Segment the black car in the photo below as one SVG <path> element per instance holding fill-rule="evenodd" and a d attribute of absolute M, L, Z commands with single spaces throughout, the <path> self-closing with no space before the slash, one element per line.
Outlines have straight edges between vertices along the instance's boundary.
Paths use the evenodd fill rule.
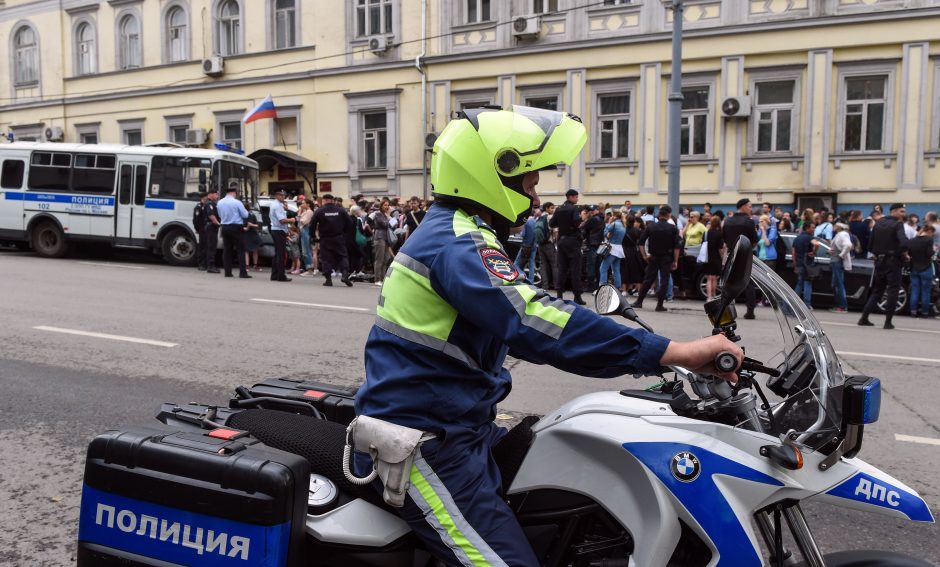
<path fill-rule="evenodd" d="M 863 258 L 853 258 L 852 263 L 852 271 L 845 271 L 845 285 L 847 302 L 850 308 L 861 309 L 868 300 L 874 269 L 874 261 Z M 821 266 L 821 275 L 813 281 L 813 306 L 826 307 L 834 305 L 834 293 L 832 288 L 829 251 L 831 247 L 829 242 L 822 238 L 815 238 L 820 243 L 815 262 Z M 679 284 L 688 296 L 705 298 L 705 277 L 696 261 L 700 246 L 687 247 L 680 269 Z M 786 248 L 786 255 L 784 261 L 778 260 L 775 271 L 792 287 L 796 285 L 796 276 L 792 264 L 792 244 L 798 233 L 781 233 L 780 237 Z M 902 286 L 899 292 L 897 311 L 901 313 L 906 312 L 909 304 L 910 276 L 910 268 L 904 267 L 902 274 Z M 935 278 L 931 295 L 931 303 L 934 307 L 934 312 L 940 311 L 940 280 Z M 878 309 L 883 311 L 885 302 L 884 296 L 878 304 Z M 940 275 L 940 264 L 936 272 Z"/>

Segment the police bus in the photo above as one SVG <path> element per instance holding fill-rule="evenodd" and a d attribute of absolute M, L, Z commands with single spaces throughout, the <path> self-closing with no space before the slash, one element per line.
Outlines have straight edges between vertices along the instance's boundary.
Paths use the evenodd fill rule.
<path fill-rule="evenodd" d="M 0 145 L 0 241 L 31 248 L 42 257 L 61 257 L 67 253 L 69 242 L 82 240 L 106 242 L 114 246 L 154 250 L 172 265 L 194 265 L 196 257 L 196 239 L 192 224 L 193 210 L 201 190 L 227 188 L 231 180 L 238 180 L 240 198 L 251 208 L 256 204 L 258 193 L 258 167 L 255 161 L 229 151 L 177 147 L 15 142 Z"/>

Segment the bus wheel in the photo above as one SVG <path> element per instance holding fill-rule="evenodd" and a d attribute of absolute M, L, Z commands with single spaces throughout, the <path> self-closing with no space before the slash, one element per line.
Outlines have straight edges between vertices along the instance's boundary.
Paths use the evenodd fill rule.
<path fill-rule="evenodd" d="M 176 266 L 193 266 L 196 262 L 196 243 L 192 236 L 187 232 L 182 230 L 174 230 L 167 234 L 162 241 L 162 251 L 164 259 L 170 264 Z"/>
<path fill-rule="evenodd" d="M 31 246 L 36 253 L 42 257 L 55 258 L 64 256 L 67 251 L 67 244 L 65 236 L 63 232 L 55 223 L 48 221 L 38 223 L 32 230 L 30 237 L 30 242 Z"/>

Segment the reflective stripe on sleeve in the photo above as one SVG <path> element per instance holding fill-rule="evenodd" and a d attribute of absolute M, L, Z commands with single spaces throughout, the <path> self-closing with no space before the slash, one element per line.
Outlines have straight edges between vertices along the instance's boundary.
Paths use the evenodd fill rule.
<path fill-rule="evenodd" d="M 378 316 L 375 323 L 376 326 L 398 337 L 443 353 L 465 364 L 469 367 L 475 370 L 480 370 L 479 365 L 468 355 L 464 351 L 454 344 L 407 328 Z"/>

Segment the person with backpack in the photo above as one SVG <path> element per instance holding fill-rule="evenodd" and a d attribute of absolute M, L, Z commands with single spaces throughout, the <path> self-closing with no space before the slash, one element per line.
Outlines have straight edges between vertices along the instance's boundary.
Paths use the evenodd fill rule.
<path fill-rule="evenodd" d="M 833 225 L 832 221 L 833 217 L 832 213 L 825 212 L 821 214 L 822 221 L 817 226 L 813 235 L 815 239 L 821 237 L 831 241 L 833 237 Z"/>
<path fill-rule="evenodd" d="M 208 193 L 205 191 L 200 191 L 199 196 L 199 202 L 194 206 L 192 221 L 193 226 L 197 240 L 196 253 L 197 269 L 204 272 L 207 268 L 207 259 L 205 230 L 206 226 L 205 206 L 208 199 Z"/>
<path fill-rule="evenodd" d="M 546 289 L 554 289 L 555 275 L 557 269 L 555 244 L 552 230 L 549 224 L 551 217 L 554 213 L 555 207 L 552 202 L 545 202 L 543 212 L 536 220 L 535 233 L 535 244 L 538 252 L 539 266 L 541 277 L 541 288 Z"/>

